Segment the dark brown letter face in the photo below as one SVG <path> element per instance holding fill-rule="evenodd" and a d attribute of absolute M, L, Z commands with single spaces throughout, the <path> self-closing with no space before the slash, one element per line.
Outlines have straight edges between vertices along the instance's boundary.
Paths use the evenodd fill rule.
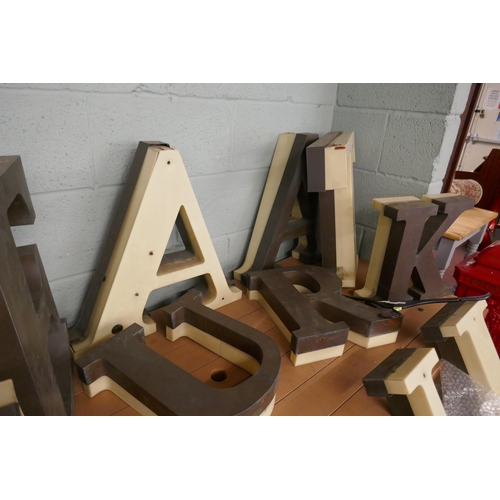
<path fill-rule="evenodd" d="M 271 166 L 245 261 L 241 267 L 234 272 L 236 279 L 244 281 L 244 274 L 250 270 L 273 269 L 280 246 L 283 242 L 299 238 L 299 243 L 293 255 L 303 262 L 312 263 L 318 260 L 320 255 L 315 232 L 317 213 L 317 194 L 307 193 L 306 168 L 306 148 L 319 137 L 315 134 L 297 134 L 289 133 L 280 135 Z"/>
<path fill-rule="evenodd" d="M 354 287 L 357 262 L 353 202 L 354 132 L 331 132 L 320 139 L 314 134 L 281 134 L 276 147 L 245 261 L 234 273 L 235 278 L 245 283 L 246 273 L 274 268 L 280 247 L 283 242 L 298 239 L 298 243 L 291 256 L 306 264 L 315 264 L 321 257 L 323 267 L 330 268 L 339 273 L 345 287 Z"/>
<path fill-rule="evenodd" d="M 12 379 L 20 407 L 25 415 L 71 415 L 73 411 L 73 390 L 69 341 L 65 322 L 59 318 L 36 245 L 32 245 L 16 248 L 10 226 L 33 224 L 35 216 L 19 155 L 0 158 L 0 261 L 2 265 L 0 276 L 0 323 L 2 327 L 0 333 L 0 380 Z"/>
<path fill-rule="evenodd" d="M 278 384 L 280 364 L 280 353 L 275 343 L 265 335 L 258 331 L 211 309 L 201 304 L 201 296 L 194 289 L 163 310 L 169 337 L 188 336 L 253 374 L 250 378 L 231 388 L 218 389 L 207 385 L 145 346 L 144 330 L 136 323 L 95 348 L 76 361 L 79 377 L 87 386 L 86 391 L 92 396 L 105 389 L 112 390 L 142 414 L 173 415 L 257 415 L 271 413 Z"/>
<path fill-rule="evenodd" d="M 384 215 L 392 221 L 386 249 L 380 274 L 376 296 L 378 300 L 407 301 L 413 298 L 422 299 L 440 297 L 450 292 L 441 278 L 432 250 L 446 231 L 461 213 L 473 206 L 473 200 L 465 197 L 447 195 L 440 197 L 432 197 L 432 203 L 420 200 L 385 205 Z"/>
<path fill-rule="evenodd" d="M 322 137 L 307 148 L 307 186 L 309 192 L 317 192 L 319 199 L 319 226 L 321 246 L 322 267 L 333 269 L 342 280 L 343 287 L 355 287 L 357 264 L 357 254 L 354 209 L 353 167 L 355 161 L 354 132 L 331 132 Z"/>
<path fill-rule="evenodd" d="M 298 365 L 342 355 L 345 343 L 347 339 L 366 348 L 387 344 L 395 341 L 402 321 L 402 315 L 392 310 L 369 306 L 340 295 L 342 280 L 331 270 L 310 265 L 300 267 L 268 270 L 248 273 L 249 298 L 259 300 L 269 313 L 291 344 L 291 359 L 294 365 Z"/>

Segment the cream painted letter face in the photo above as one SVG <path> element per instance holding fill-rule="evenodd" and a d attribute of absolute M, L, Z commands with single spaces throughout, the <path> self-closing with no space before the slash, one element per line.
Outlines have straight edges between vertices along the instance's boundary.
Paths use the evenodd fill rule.
<path fill-rule="evenodd" d="M 203 304 L 213 309 L 232 302 L 241 298 L 241 291 L 234 287 L 229 287 L 222 270 L 179 152 L 164 145 L 150 145 L 147 150 L 126 214 L 94 306 L 83 340 L 72 345 L 78 356 L 111 337 L 115 333 L 135 323 L 143 327 L 146 335 L 156 331 L 156 325 L 150 317 L 143 314 L 149 295 L 154 290 L 200 276 L 206 277 L 208 291 L 203 300 Z M 165 260 L 164 253 L 178 216 L 182 221 L 192 251 L 170 255 Z"/>

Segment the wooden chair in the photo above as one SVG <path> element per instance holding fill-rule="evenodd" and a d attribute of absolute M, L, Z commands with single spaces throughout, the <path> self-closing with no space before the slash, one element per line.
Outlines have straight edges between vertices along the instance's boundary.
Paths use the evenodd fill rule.
<path fill-rule="evenodd" d="M 477 181 L 481 186 L 483 190 L 483 194 L 480 200 L 475 207 L 496 212 L 500 212 L 500 149 L 492 149 L 490 153 L 483 163 L 478 166 L 473 172 L 459 171 L 455 171 L 455 179 L 472 179 Z M 488 245 L 500 236 L 498 229 L 499 227 L 499 218 L 490 222 L 483 242 L 480 246 L 481 249 Z"/>

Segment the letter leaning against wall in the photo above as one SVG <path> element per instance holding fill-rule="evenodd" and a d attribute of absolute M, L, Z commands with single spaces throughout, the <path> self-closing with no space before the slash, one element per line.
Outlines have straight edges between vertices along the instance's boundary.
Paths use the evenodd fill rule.
<path fill-rule="evenodd" d="M 331 132 L 307 147 L 307 183 L 309 192 L 318 192 L 319 201 L 319 224 L 321 245 L 322 267 L 334 269 L 342 281 L 343 287 L 355 287 L 357 260 L 354 207 L 353 164 L 355 161 L 354 132 Z"/>
<path fill-rule="evenodd" d="M 204 305 L 214 309 L 241 298 L 241 291 L 234 287 L 229 287 L 225 278 L 179 152 L 165 144 L 140 142 L 133 166 L 112 225 L 109 240 L 106 244 L 85 302 L 80 321 L 75 330 L 79 336 L 72 345 L 78 356 L 111 337 L 115 333 L 135 323 L 143 327 L 146 335 L 156 331 L 155 323 L 150 317 L 142 315 L 151 291 L 201 276 L 206 276 L 208 290 L 203 299 Z M 181 223 L 184 237 L 188 239 L 187 250 L 172 254 L 164 255 L 171 234 L 176 223 Z"/>
<path fill-rule="evenodd" d="M 60 319 L 51 293 L 36 244 L 17 248 L 10 227 L 33 224 L 35 216 L 20 157 L 16 156 L 0 157 L 0 260 L 2 267 L 0 278 L 0 381 L 11 379 L 21 408 L 25 415 L 71 415 L 73 411 L 73 390 L 71 366 L 71 354 L 65 321 Z"/>
<path fill-rule="evenodd" d="M 391 301 L 407 301 L 413 298 L 421 299 L 441 297 L 452 292 L 442 280 L 432 250 L 442 236 L 461 213 L 473 206 L 474 202 L 470 198 L 448 194 L 440 195 L 426 195 L 422 200 L 412 197 L 374 199 L 372 206 L 381 212 L 379 220 L 372 254 L 364 288 L 355 292 L 356 296 Z"/>
<path fill-rule="evenodd" d="M 282 242 L 298 239 L 298 244 L 293 253 L 294 257 L 307 264 L 312 264 L 319 259 L 318 245 L 316 235 L 317 193 L 307 193 L 306 168 L 306 148 L 318 138 L 317 134 L 306 134 L 286 133 L 279 136 L 254 227 L 244 263 L 234 271 L 234 277 L 244 282 L 247 272 L 273 268 Z"/>

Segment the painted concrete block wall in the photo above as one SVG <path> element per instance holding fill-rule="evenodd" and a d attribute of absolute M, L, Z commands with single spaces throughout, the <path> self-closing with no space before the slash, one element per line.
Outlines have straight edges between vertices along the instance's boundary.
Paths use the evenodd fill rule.
<path fill-rule="evenodd" d="M 278 135 L 288 131 L 325 133 L 330 131 L 338 84 L 79 84 L 57 83 L 53 84 L 0 84 L 0 155 L 20 155 L 22 160 L 37 216 L 35 225 L 13 229 L 18 246 L 37 242 L 60 315 L 72 325 L 77 317 L 116 203 L 139 140 L 162 140 L 180 151 L 222 266 L 228 276 L 243 260 Z M 161 300 L 161 292 L 151 300 Z M 174 237 L 172 247 L 180 243 Z"/>
<path fill-rule="evenodd" d="M 427 193 L 439 193 L 460 124 L 460 116 L 466 105 L 470 84 L 443 83 L 437 84 L 352 84 L 342 83 L 338 85 L 337 102 L 333 115 L 332 130 L 353 130 L 355 134 L 356 158 L 354 175 L 356 216 L 359 257 L 369 259 L 371 252 L 379 213 L 371 208 L 372 198 L 411 195 L 418 197 Z"/>

